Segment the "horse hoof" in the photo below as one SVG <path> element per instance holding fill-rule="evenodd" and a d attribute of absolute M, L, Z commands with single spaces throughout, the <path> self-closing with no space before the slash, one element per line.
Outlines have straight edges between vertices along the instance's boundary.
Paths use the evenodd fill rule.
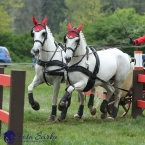
<path fill-rule="evenodd" d="M 92 108 L 94 109 L 90 112 L 93 117 L 96 113 L 96 108 Z"/>
<path fill-rule="evenodd" d="M 48 117 L 46 121 L 55 121 L 55 115 L 52 115 Z"/>
<path fill-rule="evenodd" d="M 107 113 L 105 114 L 101 113 L 101 119 L 105 119 L 107 117 Z"/>
<path fill-rule="evenodd" d="M 30 106 L 32 107 L 32 108 L 37 111 L 41 108 L 40 107 L 39 103 L 35 101 L 35 104 Z"/>
<path fill-rule="evenodd" d="M 65 119 L 64 118 L 63 119 L 60 115 L 57 119 L 57 122 L 61 122 Z"/>
<path fill-rule="evenodd" d="M 114 120 L 114 118 L 110 116 L 109 115 L 108 120 Z"/>
<path fill-rule="evenodd" d="M 74 118 L 78 119 L 82 119 L 81 118 L 77 113 L 76 115 L 75 113 Z"/>

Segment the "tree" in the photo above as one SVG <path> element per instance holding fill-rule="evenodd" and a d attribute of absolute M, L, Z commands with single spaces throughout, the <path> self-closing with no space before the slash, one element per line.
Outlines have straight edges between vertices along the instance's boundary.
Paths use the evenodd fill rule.
<path fill-rule="evenodd" d="M 116 10 L 117 14 L 114 12 L 113 14 L 99 18 L 97 22 L 95 23 L 93 23 L 83 29 L 83 31 L 85 35 L 86 41 L 87 39 L 88 44 L 103 44 L 101 45 L 108 44 L 118 44 L 118 46 L 122 46 L 123 44 L 128 45 L 129 39 L 130 36 L 133 40 L 134 39 L 141 36 L 145 33 L 145 16 L 140 15 L 137 13 L 136 13 L 135 9 L 131 8 L 129 9 L 118 9 Z M 135 49 L 125 49 L 125 52 L 128 52 L 129 54 L 133 54 L 133 50 Z M 119 18 L 117 17 L 118 14 Z M 123 23 L 120 22 L 122 21 Z"/>
<path fill-rule="evenodd" d="M 75 2 L 72 0 L 65 0 L 65 4 L 67 8 L 68 9 L 64 9 L 65 18 L 67 18 L 64 21 L 60 23 L 59 27 L 59 33 L 57 34 L 55 34 L 56 38 L 58 41 L 62 41 L 63 38 L 65 33 L 67 32 L 67 22 L 70 21 L 72 25 L 72 26 L 77 27 L 81 24 L 83 24 L 83 27 L 85 27 L 90 24 L 95 22 L 101 17 L 105 15 L 105 13 L 103 13 L 100 11 L 102 6 L 99 1 L 100 0 L 83 0 L 75 1 Z"/>
<path fill-rule="evenodd" d="M 98 18 L 103 16 L 105 14 L 100 12 L 102 5 L 100 4 L 100 0 L 85 0 L 81 1 L 83 0 L 75 1 L 75 2 L 71 0 L 65 0 L 65 3 L 68 9 L 65 12 L 66 17 L 68 20 L 69 21 L 75 25 L 78 26 L 78 25 L 83 23 L 85 26 L 91 23 L 96 22 Z"/>
<path fill-rule="evenodd" d="M 14 20 L 14 17 L 10 16 L 11 12 L 11 9 L 15 8 L 19 8 L 23 6 L 23 2 L 22 4 L 21 0 L 10 0 L 4 1 L 6 0 L 1 0 L 0 3 L 0 22 L 1 20 L 0 25 L 0 32 L 3 33 L 7 32 L 11 32 L 13 30 L 10 28 L 11 22 L 15 21 Z"/>
<path fill-rule="evenodd" d="M 65 20 L 64 11 L 64 10 L 66 7 L 64 3 L 64 0 L 43 0 L 42 3 L 42 11 L 41 11 L 43 18 L 46 14 L 48 18 L 48 24 L 53 34 L 56 33 L 58 33 L 59 29 L 59 23 L 63 22 Z"/>
<path fill-rule="evenodd" d="M 44 18 L 42 17 L 41 16 L 41 3 L 43 3 L 39 0 L 23 0 L 25 6 L 18 10 L 16 14 L 15 12 L 16 19 L 15 20 L 15 28 L 16 26 L 15 33 L 19 34 L 17 33 L 21 33 L 20 34 L 27 32 L 30 32 L 33 26 L 32 19 L 33 14 L 37 19 L 41 21 Z"/>
<path fill-rule="evenodd" d="M 1 33 L 10 32 L 11 31 L 10 24 L 10 23 L 12 20 L 9 16 L 7 12 L 2 9 L 4 8 L 0 6 L 0 31 Z"/>
<path fill-rule="evenodd" d="M 133 8 L 137 11 L 136 12 L 142 15 L 144 15 L 145 11 L 144 7 L 145 3 L 145 1 L 143 0 L 100 0 L 100 1 L 103 6 L 102 10 L 105 11 L 113 12 L 116 10 L 114 9 L 121 8 L 121 9 L 128 8 Z"/>

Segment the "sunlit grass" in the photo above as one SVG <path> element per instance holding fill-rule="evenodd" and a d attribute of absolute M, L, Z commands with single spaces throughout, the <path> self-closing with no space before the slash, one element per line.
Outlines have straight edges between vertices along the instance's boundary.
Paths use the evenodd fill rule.
<path fill-rule="evenodd" d="M 120 106 L 118 116 L 115 120 L 116 121 L 101 120 L 99 116 L 101 116 L 98 109 L 97 116 L 93 117 L 91 116 L 87 107 L 88 97 L 86 99 L 84 110 L 84 115 L 82 119 L 78 120 L 74 119 L 73 115 L 77 112 L 79 105 L 78 99 L 77 92 L 73 93 L 71 106 L 69 108 L 67 116 L 65 120 L 61 123 L 55 122 L 51 122 L 45 121 L 50 114 L 51 110 L 51 102 L 53 87 L 43 84 L 34 89 L 34 97 L 40 104 L 40 111 L 34 111 L 29 104 L 27 93 L 28 95 L 27 88 L 31 82 L 33 78 L 35 73 L 34 69 L 30 66 L 16 67 L 18 66 L 12 67 L 13 66 L 5 68 L 5 74 L 10 74 L 11 69 L 20 70 L 26 70 L 25 102 L 24 106 L 24 113 L 23 136 L 31 136 L 35 142 L 28 142 L 29 138 L 25 140 L 27 141 L 22 143 L 25 145 L 50 145 L 48 144 L 57 145 L 145 145 L 145 133 L 144 129 L 145 123 L 145 117 L 139 117 L 136 119 L 131 119 L 131 108 L 126 117 L 122 118 L 119 117 L 123 110 Z M 4 88 L 4 92 L 3 109 L 8 110 L 9 108 L 9 88 Z M 3 138 L 3 134 L 7 131 L 8 127 L 4 122 L 2 125 L 2 134 L 0 138 L 0 145 L 5 145 Z M 54 132 L 54 136 L 58 138 L 53 141 L 46 139 L 46 135 L 50 135 Z M 65 86 L 63 83 L 60 90 L 59 95 L 58 102 L 64 93 Z M 57 111 L 57 116 L 60 116 L 60 111 Z M 40 141 L 36 143 L 36 137 Z"/>

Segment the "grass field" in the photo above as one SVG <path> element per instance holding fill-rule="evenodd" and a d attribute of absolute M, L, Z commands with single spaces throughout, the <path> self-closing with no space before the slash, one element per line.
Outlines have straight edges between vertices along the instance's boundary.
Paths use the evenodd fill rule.
<path fill-rule="evenodd" d="M 73 93 L 72 102 L 70 107 L 68 111 L 67 117 L 64 121 L 60 123 L 56 122 L 51 122 L 45 121 L 50 114 L 51 108 L 52 86 L 48 86 L 45 84 L 41 85 L 34 89 L 34 97 L 40 104 L 40 111 L 34 111 L 31 107 L 28 102 L 27 89 L 28 86 L 31 82 L 33 78 L 35 73 L 34 69 L 29 66 L 10 66 L 5 69 L 5 74 L 10 74 L 11 70 L 26 70 L 25 95 L 24 121 L 23 128 L 23 145 L 145 145 L 145 117 L 139 117 L 135 119 L 131 119 L 131 108 L 126 117 L 120 119 L 119 115 L 123 111 L 121 106 L 119 110 L 118 117 L 113 121 L 103 120 L 99 119 L 100 113 L 98 109 L 97 115 L 93 117 L 91 116 L 87 107 L 88 97 L 86 99 L 84 110 L 84 115 L 82 119 L 78 120 L 74 119 L 73 115 L 77 112 L 79 105 L 76 91 Z M 4 92 L 3 109 L 9 111 L 9 88 L 4 88 Z M 2 133 L 0 137 L 0 145 L 4 145 L 6 144 L 3 139 L 3 134 L 7 131 L 8 127 L 4 122 L 2 125 Z M 59 93 L 59 97 L 58 102 L 64 93 L 65 85 L 61 84 L 61 89 Z M 61 114 L 58 110 L 57 115 Z"/>

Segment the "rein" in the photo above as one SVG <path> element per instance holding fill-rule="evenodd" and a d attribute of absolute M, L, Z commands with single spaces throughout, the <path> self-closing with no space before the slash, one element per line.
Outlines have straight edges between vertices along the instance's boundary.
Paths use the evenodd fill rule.
<path fill-rule="evenodd" d="M 84 55 L 76 55 L 74 56 L 73 54 L 73 57 L 78 57 L 86 55 L 86 54 L 82 54 Z M 88 54 L 92 54 L 92 52 L 88 53 Z"/>
<path fill-rule="evenodd" d="M 47 52 L 56 52 L 55 51 L 49 51 L 42 49 L 42 51 Z M 59 50 L 61 51 L 56 51 L 57 52 L 65 51 L 63 50 Z"/>
<path fill-rule="evenodd" d="M 126 92 L 130 93 L 130 91 L 128 90 L 117 87 L 116 87 L 109 83 L 103 80 L 96 76 L 96 80 L 97 79 L 106 84 L 114 87 L 115 88 L 119 89 Z"/>
<path fill-rule="evenodd" d="M 86 53 L 83 55 L 82 56 L 83 56 L 80 61 L 78 61 L 75 65 L 74 63 L 71 67 L 78 65 L 83 59 L 86 55 L 87 56 L 87 60 L 88 60 L 88 56 L 89 50 L 87 45 L 86 48 Z M 82 55 L 78 55 L 80 56 Z M 76 55 L 75 57 L 77 57 Z M 88 67 L 87 68 L 88 70 Z"/>

